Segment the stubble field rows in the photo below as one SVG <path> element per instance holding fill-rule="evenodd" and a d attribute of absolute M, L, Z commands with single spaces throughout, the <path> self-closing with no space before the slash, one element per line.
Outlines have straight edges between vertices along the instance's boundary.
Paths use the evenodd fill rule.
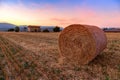
<path fill-rule="evenodd" d="M 58 38 L 60 33 L 21 33 L 10 32 L 6 33 L 2 32 L 0 34 L 0 79 L 7 80 L 119 80 L 120 78 L 120 33 L 106 33 L 108 41 L 108 44 L 106 49 L 91 62 L 88 64 L 83 66 L 77 65 L 72 65 L 68 63 L 59 64 L 60 54 L 58 46 Z"/>

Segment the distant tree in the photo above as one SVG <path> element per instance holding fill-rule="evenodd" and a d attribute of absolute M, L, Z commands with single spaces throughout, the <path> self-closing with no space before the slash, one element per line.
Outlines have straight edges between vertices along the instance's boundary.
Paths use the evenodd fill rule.
<path fill-rule="evenodd" d="M 27 27 L 24 27 L 24 31 L 27 31 Z"/>
<path fill-rule="evenodd" d="M 48 29 L 44 29 L 43 32 L 50 32 Z"/>
<path fill-rule="evenodd" d="M 53 31 L 56 32 L 60 32 L 60 27 L 57 26 L 53 28 Z"/>
<path fill-rule="evenodd" d="M 7 30 L 9 31 L 14 31 L 14 28 L 10 28 L 10 29 Z"/>
<path fill-rule="evenodd" d="M 104 31 L 109 29 L 107 28 L 103 28 Z"/>
<path fill-rule="evenodd" d="M 15 32 L 19 32 L 20 30 L 18 26 L 15 27 Z"/>

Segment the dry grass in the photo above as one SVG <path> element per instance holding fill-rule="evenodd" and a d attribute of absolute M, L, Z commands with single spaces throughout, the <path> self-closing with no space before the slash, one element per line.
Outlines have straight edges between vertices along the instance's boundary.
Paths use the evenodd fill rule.
<path fill-rule="evenodd" d="M 83 66 L 77 65 L 70 65 L 69 63 L 65 63 L 61 65 L 57 65 L 59 62 L 60 56 L 58 48 L 58 39 L 59 33 L 16 33 L 12 32 L 14 33 L 0 33 L 0 67 L 1 65 L 0 70 L 0 77 L 10 80 L 21 80 L 19 79 L 26 80 L 30 79 L 33 80 L 119 80 L 120 78 L 120 33 L 106 33 L 108 40 L 108 44 L 106 49 L 100 54 L 91 62 L 88 64 Z"/>

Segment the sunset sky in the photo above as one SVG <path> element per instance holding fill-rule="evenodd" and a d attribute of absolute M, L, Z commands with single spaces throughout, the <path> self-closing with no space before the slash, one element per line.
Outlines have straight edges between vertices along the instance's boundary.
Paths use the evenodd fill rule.
<path fill-rule="evenodd" d="M 119 27 L 120 29 L 120 0 L 0 0 L 0 22 L 6 22 L 18 25 L 43 25 L 47 26 L 56 25 L 60 26 L 65 27 L 71 24 L 85 24 L 96 25 L 100 27 Z"/>

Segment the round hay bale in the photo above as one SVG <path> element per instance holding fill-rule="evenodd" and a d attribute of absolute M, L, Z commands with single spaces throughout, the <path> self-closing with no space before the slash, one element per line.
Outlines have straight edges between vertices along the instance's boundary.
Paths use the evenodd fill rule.
<path fill-rule="evenodd" d="M 81 65 L 86 64 L 90 62 L 92 60 L 102 51 L 106 48 L 107 43 L 106 34 L 105 36 L 104 31 L 99 28 L 95 26 L 88 25 L 74 24 L 75 25 L 71 25 L 65 28 L 61 33 L 59 37 L 59 47 L 61 56 L 65 58 L 65 61 L 72 63 L 79 64 Z"/>

